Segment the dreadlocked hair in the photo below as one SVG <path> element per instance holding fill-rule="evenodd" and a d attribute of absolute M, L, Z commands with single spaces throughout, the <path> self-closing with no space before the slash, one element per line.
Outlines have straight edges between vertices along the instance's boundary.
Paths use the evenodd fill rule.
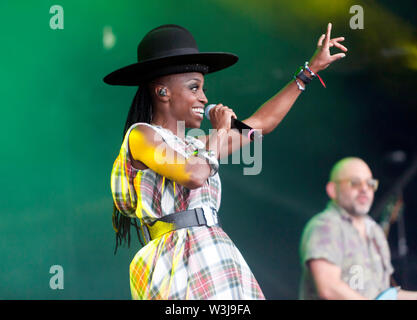
<path fill-rule="evenodd" d="M 122 142 L 128 130 L 134 123 L 141 122 L 150 123 L 152 115 L 152 103 L 149 91 L 145 84 L 140 84 L 133 100 L 127 116 L 122 139 Z M 130 218 L 119 211 L 114 202 L 113 203 L 113 210 L 112 221 L 115 232 L 116 240 L 114 254 L 116 254 L 118 247 L 127 243 L 128 249 L 130 246 L 131 237 L 130 230 L 133 225 L 135 229 L 140 243 L 143 247 L 144 244 L 140 236 L 139 229 L 140 227 L 137 223 L 136 218 Z"/>

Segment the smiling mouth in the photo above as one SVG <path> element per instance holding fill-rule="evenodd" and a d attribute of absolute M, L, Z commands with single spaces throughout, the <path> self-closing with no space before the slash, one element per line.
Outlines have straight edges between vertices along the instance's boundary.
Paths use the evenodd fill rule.
<path fill-rule="evenodd" d="M 204 114 L 204 108 L 198 107 L 193 107 L 192 109 L 195 114 L 202 118 L 203 118 Z"/>

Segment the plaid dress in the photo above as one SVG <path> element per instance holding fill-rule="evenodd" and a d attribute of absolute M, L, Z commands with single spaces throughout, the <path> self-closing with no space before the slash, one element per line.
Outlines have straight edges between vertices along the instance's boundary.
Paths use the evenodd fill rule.
<path fill-rule="evenodd" d="M 250 269 L 239 251 L 224 231 L 219 226 L 202 226 L 181 229 L 169 232 L 149 242 L 137 252 L 130 265 L 130 283 L 132 299 L 265 299 L 263 294 Z M 126 216 L 139 219 L 141 224 L 150 223 L 156 219 L 175 212 L 208 206 L 219 210 L 221 195 L 221 185 L 218 173 L 208 179 L 202 187 L 190 190 L 158 174 L 150 169 L 138 170 L 132 166 L 128 149 L 128 136 L 132 129 L 138 125 L 146 125 L 152 127 L 168 145 L 184 156 L 189 157 L 196 148 L 205 148 L 204 143 L 190 136 L 186 136 L 185 142 L 168 130 L 161 127 L 137 122 L 127 132 L 119 154 L 114 164 L 111 176 L 111 185 L 114 202 L 121 212 Z"/>

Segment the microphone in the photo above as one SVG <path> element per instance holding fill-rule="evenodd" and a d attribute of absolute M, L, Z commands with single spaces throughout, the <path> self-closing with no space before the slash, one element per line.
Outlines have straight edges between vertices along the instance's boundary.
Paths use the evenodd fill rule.
<path fill-rule="evenodd" d="M 252 142 L 255 138 L 261 140 L 263 137 L 263 135 L 256 131 L 252 128 L 244 123 L 232 117 L 231 120 L 231 128 L 237 129 L 241 134 L 243 129 L 248 130 L 248 137 Z M 210 120 L 210 116 L 209 114 L 210 110 L 216 106 L 216 104 L 210 104 L 206 107 L 205 111 L 205 115 L 208 120 Z"/>

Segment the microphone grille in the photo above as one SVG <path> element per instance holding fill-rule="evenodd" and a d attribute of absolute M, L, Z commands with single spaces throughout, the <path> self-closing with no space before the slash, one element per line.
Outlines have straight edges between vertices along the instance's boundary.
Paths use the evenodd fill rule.
<path fill-rule="evenodd" d="M 210 104 L 206 107 L 205 111 L 205 115 L 208 120 L 210 120 L 210 116 L 209 113 L 212 108 L 216 106 L 216 104 Z"/>

